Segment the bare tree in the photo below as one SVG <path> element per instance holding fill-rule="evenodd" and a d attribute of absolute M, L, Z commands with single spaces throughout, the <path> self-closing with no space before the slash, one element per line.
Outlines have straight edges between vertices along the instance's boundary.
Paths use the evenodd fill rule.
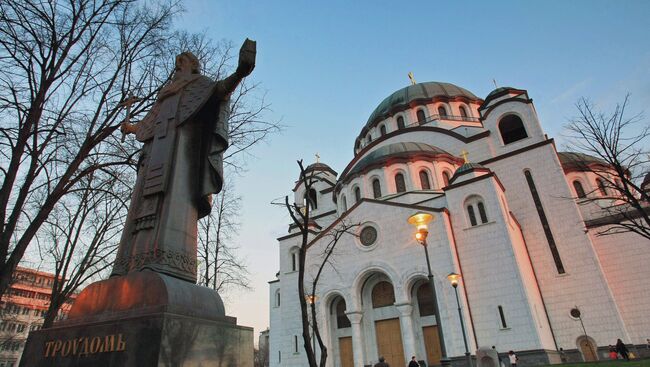
<path fill-rule="evenodd" d="M 238 216 L 241 209 L 241 197 L 236 194 L 231 180 L 226 180 L 221 192 L 213 197 L 213 210 L 209 215 L 199 221 L 198 254 L 200 260 L 199 271 L 200 276 L 199 283 L 220 292 L 226 291 L 233 288 L 250 289 L 248 274 L 244 260 L 238 257 L 236 252 L 238 248 L 231 243 L 237 234 L 239 227 Z"/>
<path fill-rule="evenodd" d="M 96 173 L 81 180 L 76 190 L 66 196 L 58 203 L 49 219 L 44 224 L 40 231 L 42 260 L 54 269 L 54 279 L 47 312 L 43 324 L 44 328 L 50 327 L 56 319 L 62 306 L 70 300 L 70 296 L 80 288 L 85 282 L 108 269 L 115 253 L 126 215 L 130 189 L 118 180 L 118 173 L 111 175 Z"/>
<path fill-rule="evenodd" d="M 618 104 L 611 113 L 599 112 L 589 100 L 583 98 L 576 104 L 579 114 L 566 125 L 569 148 L 599 158 L 601 162 L 589 164 L 581 163 L 581 170 L 591 172 L 598 176 L 599 188 L 599 196 L 589 192 L 583 200 L 590 202 L 598 202 L 607 215 L 602 224 L 608 225 L 598 234 L 605 235 L 626 232 L 634 232 L 650 240 L 650 194 L 640 186 L 644 177 L 650 170 L 650 125 L 644 122 L 641 114 L 631 116 L 625 115 L 629 99 L 628 94 L 622 103 Z M 607 200 L 603 200 L 603 194 L 607 194 Z"/>
<path fill-rule="evenodd" d="M 284 205 L 298 230 L 301 235 L 301 241 L 298 251 L 298 294 L 301 312 L 303 347 L 307 355 L 308 362 L 310 367 L 325 367 L 328 355 L 328 350 L 321 336 L 318 320 L 318 315 L 316 307 L 316 296 L 318 289 L 318 283 L 326 265 L 330 264 L 337 244 L 342 237 L 346 235 L 356 236 L 355 229 L 360 224 L 351 224 L 342 219 L 331 228 L 325 229 L 322 236 L 311 238 L 315 233 L 309 228 L 312 223 L 311 214 L 311 206 L 309 200 L 303 206 L 298 203 L 290 203 L 289 197 L 285 196 Z M 313 250 L 310 254 L 310 260 L 317 264 L 317 270 L 309 283 L 305 285 L 305 265 L 308 252 L 317 239 L 321 245 L 317 246 L 320 252 L 316 253 Z M 300 168 L 300 182 L 308 194 L 316 181 L 314 177 L 316 171 L 307 172 L 303 166 L 303 162 L 299 159 L 298 164 Z M 310 335 L 310 329 L 319 346 L 320 358 L 317 362 L 315 349 L 312 343 L 312 335 Z"/>
<path fill-rule="evenodd" d="M 254 349 L 254 367 L 268 367 L 269 365 L 269 351 L 268 344 L 263 344 L 258 347 L 259 348 Z"/>

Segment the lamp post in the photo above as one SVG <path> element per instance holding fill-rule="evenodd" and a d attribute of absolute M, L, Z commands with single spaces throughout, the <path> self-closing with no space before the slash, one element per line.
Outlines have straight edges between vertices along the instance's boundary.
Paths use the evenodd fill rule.
<path fill-rule="evenodd" d="M 422 212 L 418 212 L 408 218 L 408 223 L 414 225 L 416 228 L 415 238 L 424 248 L 427 265 L 428 275 L 427 275 L 433 298 L 434 314 L 436 319 L 438 335 L 440 342 L 440 348 L 441 354 L 440 363 L 443 367 L 450 366 L 450 360 L 448 359 L 446 349 L 441 320 L 438 304 L 436 290 L 433 279 L 433 275 L 431 269 L 426 239 L 428 235 L 428 223 L 434 219 L 432 214 Z"/>
<path fill-rule="evenodd" d="M 467 359 L 468 365 L 470 367 L 472 367 L 471 353 L 469 351 L 463 316 L 462 316 L 458 293 L 458 286 L 461 276 L 458 274 L 451 272 L 447 277 L 455 291 L 456 301 L 457 301 L 458 311 L 460 322 L 463 338 L 465 349 L 465 355 Z"/>

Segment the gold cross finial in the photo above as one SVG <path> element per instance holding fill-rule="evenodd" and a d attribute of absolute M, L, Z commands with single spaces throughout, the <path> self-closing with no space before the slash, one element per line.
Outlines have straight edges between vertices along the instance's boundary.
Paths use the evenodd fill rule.
<path fill-rule="evenodd" d="M 315 155 L 316 161 L 316 163 L 319 163 L 320 156 L 317 152 Z"/>
<path fill-rule="evenodd" d="M 410 72 L 409 71 L 408 76 L 410 80 L 412 85 L 415 85 L 416 83 L 415 78 L 414 80 L 414 76 L 412 72 Z"/>
<path fill-rule="evenodd" d="M 464 162 L 465 163 L 469 163 L 469 161 L 467 157 L 468 156 L 468 152 L 465 150 L 464 149 L 461 153 L 462 158 L 463 156 Z"/>

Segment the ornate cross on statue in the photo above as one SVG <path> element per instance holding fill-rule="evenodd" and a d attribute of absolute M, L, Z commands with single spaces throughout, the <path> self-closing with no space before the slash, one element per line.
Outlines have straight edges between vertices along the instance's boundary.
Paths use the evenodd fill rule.
<path fill-rule="evenodd" d="M 131 106 L 135 103 L 141 100 L 140 99 L 140 98 L 134 96 L 132 92 L 129 92 L 128 98 L 120 103 L 119 102 L 118 107 L 126 107 L 126 115 L 125 119 L 122 123 L 130 124 L 131 110 Z M 124 142 L 126 134 L 123 132 L 121 139 L 121 142 Z"/>
<path fill-rule="evenodd" d="M 464 149 L 461 153 L 462 158 L 463 156 L 464 162 L 465 163 L 469 163 L 469 161 L 467 157 L 468 156 L 468 152 L 465 150 Z"/>
<path fill-rule="evenodd" d="M 410 72 L 409 71 L 408 76 L 410 80 L 412 85 L 413 85 L 417 84 L 414 78 L 414 76 L 412 72 Z"/>
<path fill-rule="evenodd" d="M 320 156 L 317 152 L 315 155 L 316 161 L 316 163 L 319 163 Z"/>

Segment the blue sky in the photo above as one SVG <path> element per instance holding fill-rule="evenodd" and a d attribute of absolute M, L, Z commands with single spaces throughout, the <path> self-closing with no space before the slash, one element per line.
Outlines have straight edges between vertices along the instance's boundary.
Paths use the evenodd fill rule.
<path fill-rule="evenodd" d="M 630 111 L 641 112 L 650 105 L 650 1 L 412 1 L 405 3 L 390 1 L 219 1 L 197 0 L 185 2 L 186 12 L 176 26 L 192 31 L 204 31 L 214 40 L 227 39 L 238 45 L 247 37 L 258 41 L 257 66 L 252 77 L 266 92 L 273 111 L 266 117 L 283 122 L 287 129 L 253 151 L 245 175 L 236 178 L 238 192 L 243 196 L 242 225 L 238 242 L 251 270 L 254 291 L 230 294 L 227 298 L 227 313 L 237 317 L 240 324 L 253 326 L 257 332 L 268 326 L 268 281 L 274 279 L 278 268 L 277 237 L 286 233 L 289 218 L 282 209 L 269 204 L 274 199 L 289 194 L 298 173 L 295 160 L 301 158 L 311 164 L 317 151 L 322 160 L 340 172 L 351 159 L 354 140 L 372 111 L 386 96 L 408 84 L 407 72 L 413 72 L 417 81 L 439 81 L 455 83 L 484 98 L 494 87 L 493 78 L 499 85 L 526 89 L 532 98 L 545 131 L 561 145 L 562 125 L 576 112 L 574 104 L 583 95 L 605 109 L 622 100 L 626 93 L 631 93 Z"/>

